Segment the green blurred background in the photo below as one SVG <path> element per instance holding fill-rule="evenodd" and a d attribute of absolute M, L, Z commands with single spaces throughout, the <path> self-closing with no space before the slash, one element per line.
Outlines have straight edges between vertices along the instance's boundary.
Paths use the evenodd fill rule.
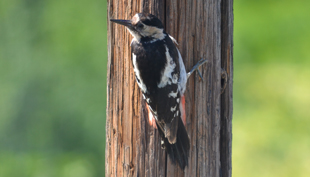
<path fill-rule="evenodd" d="M 107 17 L 106 2 L 97 0 L 0 0 L 0 75 L 1 79 L 0 94 L 0 177 L 95 177 L 104 176 L 104 148 L 105 126 L 106 88 L 107 42 L 107 35 L 106 22 Z"/>
<path fill-rule="evenodd" d="M 232 152 L 234 177 L 310 177 L 310 7 L 310 0 L 266 0 L 256 1 L 234 0 L 234 102 L 233 125 L 233 147 Z"/>
<path fill-rule="evenodd" d="M 0 177 L 104 177 L 104 150 L 106 91 L 107 35 L 106 22 L 107 18 L 106 1 L 90 0 L 1 0 L 0 4 Z M 310 1 L 306 0 L 268 0 L 256 1 L 234 0 L 234 98 L 233 133 L 233 177 L 308 177 L 310 173 L 310 35 Z"/>

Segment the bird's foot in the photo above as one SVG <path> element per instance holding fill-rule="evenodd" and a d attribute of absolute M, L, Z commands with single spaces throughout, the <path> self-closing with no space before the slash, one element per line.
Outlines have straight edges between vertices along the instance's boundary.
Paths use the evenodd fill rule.
<path fill-rule="evenodd" d="M 201 59 L 187 74 L 187 78 L 188 78 L 195 72 L 193 71 L 197 71 L 200 78 L 203 80 L 202 74 L 201 73 L 199 69 L 200 66 L 207 62 L 207 59 Z"/>

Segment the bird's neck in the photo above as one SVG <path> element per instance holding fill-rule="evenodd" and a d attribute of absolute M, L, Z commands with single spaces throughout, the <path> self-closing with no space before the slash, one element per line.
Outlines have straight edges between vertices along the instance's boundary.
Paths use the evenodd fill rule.
<path fill-rule="evenodd" d="M 139 40 L 139 42 L 144 43 L 152 43 L 162 40 L 166 37 L 167 34 L 163 32 L 161 33 L 157 33 L 151 36 L 147 36 L 145 37 L 141 36 Z"/>

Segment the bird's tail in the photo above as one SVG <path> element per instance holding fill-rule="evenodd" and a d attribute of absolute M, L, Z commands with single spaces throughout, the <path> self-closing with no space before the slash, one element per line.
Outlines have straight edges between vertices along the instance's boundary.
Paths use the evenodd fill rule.
<path fill-rule="evenodd" d="M 166 150 L 172 162 L 175 163 L 177 162 L 182 169 L 183 169 L 188 165 L 188 161 L 190 146 L 190 141 L 187 132 L 183 123 L 180 119 L 178 122 L 177 138 L 176 143 L 172 144 L 171 145 L 166 137 L 165 139 L 164 133 L 159 130 L 160 133 L 162 138 L 164 139 L 164 147 Z"/>

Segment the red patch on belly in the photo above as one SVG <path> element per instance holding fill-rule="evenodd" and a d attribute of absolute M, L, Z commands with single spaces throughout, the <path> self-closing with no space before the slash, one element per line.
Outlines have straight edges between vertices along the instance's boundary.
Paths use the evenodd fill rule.
<path fill-rule="evenodd" d="M 153 115 L 149 108 L 148 104 L 146 103 L 147 110 L 148 114 L 148 119 L 149 125 L 153 126 L 156 130 L 157 128 L 154 116 Z"/>

